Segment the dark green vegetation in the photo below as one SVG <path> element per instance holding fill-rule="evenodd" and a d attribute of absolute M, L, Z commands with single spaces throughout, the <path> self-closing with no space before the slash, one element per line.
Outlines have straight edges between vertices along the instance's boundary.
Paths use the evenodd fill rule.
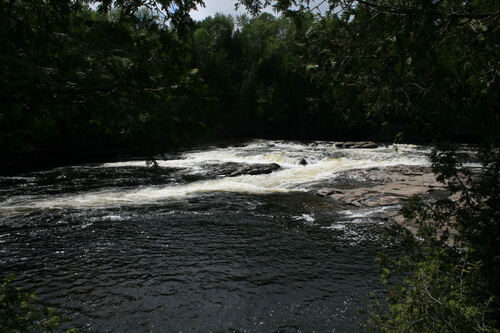
<path fill-rule="evenodd" d="M 306 139 L 371 138 L 428 141 L 435 139 L 481 143 L 486 149 L 481 159 L 485 166 L 481 176 L 469 175 L 459 170 L 450 154 L 435 154 L 436 171 L 446 180 L 451 180 L 450 189 L 461 198 L 457 201 L 444 201 L 428 207 L 414 201 L 407 214 L 421 223 L 423 242 L 416 245 L 405 263 L 412 273 L 402 289 L 391 293 L 390 320 L 374 316 L 374 321 L 386 331 L 487 331 L 499 326 L 500 309 L 498 284 L 500 236 L 498 224 L 498 142 L 500 87 L 500 2 L 496 0 L 457 1 L 432 0 L 329 1 L 330 11 L 316 17 L 305 2 L 276 1 L 274 7 L 287 14 L 279 19 L 265 13 L 259 16 L 234 18 L 220 15 L 193 24 L 188 16 L 196 1 L 92 1 L 52 1 L 0 0 L 0 152 L 39 152 L 55 145 L 60 150 L 70 147 L 107 147 L 134 143 L 179 145 L 191 139 L 248 136 Z M 458 245 L 453 248 L 446 244 L 446 237 L 435 238 L 435 224 L 451 226 L 460 233 Z M 242 0 L 243 4 L 255 14 L 270 1 Z M 86 3 L 97 5 L 97 10 L 91 10 Z"/>
<path fill-rule="evenodd" d="M 54 308 L 46 307 L 38 303 L 35 295 L 24 292 L 18 288 L 13 286 L 14 276 L 8 276 L 0 286 L 0 332 L 52 332 L 62 323 L 62 318 L 58 316 Z M 67 332 L 74 332 L 73 328 Z"/>
<path fill-rule="evenodd" d="M 287 16 L 276 18 L 266 13 L 254 18 L 217 15 L 193 24 L 187 15 L 197 3 L 168 1 L 117 1 L 113 7 L 110 1 L 18 1 L 1 0 L 0 5 L 1 30 L 0 73 L 0 151 L 34 152 L 51 147 L 99 147 L 120 144 L 161 142 L 176 145 L 195 138 L 246 137 L 250 136 L 304 139 L 376 138 L 391 140 L 397 135 L 403 139 L 428 141 L 437 136 L 476 142 L 486 133 L 493 134 L 499 122 L 495 104 L 499 99 L 499 4 L 495 1 L 467 1 L 460 5 L 450 1 L 403 1 L 361 2 L 357 7 L 344 1 L 331 2 L 335 12 L 344 6 L 340 14 L 326 13 L 320 18 L 305 9 L 284 11 Z M 281 1 L 275 5 L 284 10 L 289 4 Z M 246 1 L 249 7 L 258 5 L 257 1 Z M 93 3 L 96 10 L 91 10 L 87 2 Z"/>
<path fill-rule="evenodd" d="M 1 140 L 0 147 L 1 151 L 34 151 L 55 145 L 60 148 L 78 145 L 96 146 L 138 140 L 145 142 L 161 140 L 178 142 L 198 130 L 201 125 L 198 115 L 207 95 L 206 84 L 197 76 L 192 74 L 192 69 L 189 65 L 189 45 L 180 41 L 178 33 L 159 24 L 157 18 L 143 8 L 132 16 L 125 10 L 93 11 L 77 2 L 69 1 L 2 1 L 0 2 L 1 30 L 1 70 L 0 97 L 2 105 L 0 113 Z"/>
<path fill-rule="evenodd" d="M 452 145 L 447 145 L 434 152 L 432 156 L 434 170 L 447 186 L 454 199 L 443 199 L 431 204 L 423 202 L 417 197 L 407 202 L 403 210 L 404 216 L 419 225 L 418 240 L 408 233 L 408 253 L 396 259 L 385 256 L 380 257 L 383 268 L 383 278 L 389 283 L 392 271 L 404 272 L 407 276 L 403 284 L 390 291 L 388 300 L 390 305 L 389 312 L 385 312 L 385 308 L 376 303 L 371 310 L 371 324 L 385 332 L 500 332 L 500 285 L 497 280 L 500 275 L 500 224 L 499 204 L 500 200 L 500 155 L 498 150 L 490 149 L 481 152 L 480 157 L 483 167 L 479 173 L 472 173 L 463 167 L 462 157 L 456 153 Z"/>

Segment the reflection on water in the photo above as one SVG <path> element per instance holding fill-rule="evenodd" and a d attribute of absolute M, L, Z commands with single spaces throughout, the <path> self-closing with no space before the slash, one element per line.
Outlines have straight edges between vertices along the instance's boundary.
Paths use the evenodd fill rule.
<path fill-rule="evenodd" d="M 414 146 L 384 147 L 368 151 L 335 149 L 334 143 L 322 142 L 310 144 L 258 141 L 244 146 L 195 151 L 169 156 L 169 160 L 159 162 L 160 170 L 146 169 L 144 161 L 62 168 L 15 177 L 0 178 L 0 274 L 16 273 L 22 286 L 40 295 L 42 301 L 60 308 L 71 320 L 71 326 L 94 332 L 233 332 L 273 332 L 281 328 L 289 332 L 332 332 L 359 331 L 361 322 L 358 312 L 369 292 L 378 289 L 378 269 L 373 260 L 381 248 L 398 248 L 384 232 L 385 224 L 369 211 L 353 211 L 328 199 L 316 197 L 311 190 L 327 182 L 343 182 L 336 178 L 336 172 L 355 168 L 400 164 L 425 164 L 425 150 Z M 270 174 L 225 177 L 217 171 L 220 164 L 227 163 L 279 163 L 282 169 Z M 302 158 L 307 160 L 307 166 L 298 164 Z"/>

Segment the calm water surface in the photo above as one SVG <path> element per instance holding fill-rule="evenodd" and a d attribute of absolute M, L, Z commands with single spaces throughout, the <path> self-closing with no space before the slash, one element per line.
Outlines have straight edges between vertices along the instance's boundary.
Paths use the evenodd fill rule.
<path fill-rule="evenodd" d="M 386 235 L 387 222 L 376 218 L 377 209 L 357 210 L 315 195 L 315 189 L 329 185 L 355 187 L 367 180 L 350 178 L 346 170 L 399 164 L 426 165 L 426 149 L 407 145 L 382 147 L 372 150 L 340 150 L 331 142 L 299 143 L 276 141 L 252 141 L 240 146 L 197 150 L 165 156 L 157 169 L 147 168 L 144 161 L 137 161 L 68 167 L 0 179 L 0 276 L 15 272 L 21 287 L 38 294 L 43 303 L 58 307 L 72 321 L 64 327 L 77 327 L 82 331 L 99 332 L 359 332 L 364 318 L 357 313 L 362 308 L 370 291 L 380 290 L 379 270 L 373 260 L 381 249 L 397 251 L 397 240 Z M 278 163 L 282 168 L 271 174 L 227 177 L 227 172 L 248 164 L 260 165 L 264 163 Z M 303 158 L 308 162 L 305 166 L 298 164 Z"/>

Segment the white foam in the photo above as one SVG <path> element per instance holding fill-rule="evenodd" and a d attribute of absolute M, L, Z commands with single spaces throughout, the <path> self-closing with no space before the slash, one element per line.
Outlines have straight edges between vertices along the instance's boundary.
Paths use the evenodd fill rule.
<path fill-rule="evenodd" d="M 12 197 L 0 204 L 0 214 L 7 215 L 15 211 L 19 212 L 34 209 L 73 207 L 111 207 L 123 205 L 139 205 L 171 199 L 198 195 L 209 192 L 229 192 L 259 194 L 282 193 L 297 191 L 308 191 L 313 184 L 317 184 L 334 177 L 337 172 L 352 169 L 389 166 L 398 164 L 417 165 L 428 165 L 425 152 L 416 146 L 406 145 L 398 145 L 398 150 L 391 146 L 384 146 L 374 149 L 336 149 L 333 142 L 317 142 L 312 145 L 277 141 L 254 141 L 243 147 L 218 148 L 202 151 L 194 151 L 183 153 L 176 159 L 158 161 L 160 167 L 172 167 L 185 169 L 184 173 L 197 173 L 204 172 L 203 165 L 231 162 L 246 163 L 278 163 L 282 168 L 274 173 L 263 175 L 247 175 L 199 181 L 181 185 L 146 186 L 129 189 L 113 188 L 78 194 L 45 197 L 35 196 Z M 130 162 L 109 163 L 102 165 L 106 167 L 145 166 L 146 161 L 128 161 Z M 303 157 L 309 163 L 304 166 L 298 163 Z"/>
<path fill-rule="evenodd" d="M 303 214 L 299 216 L 296 216 L 292 217 L 296 220 L 302 220 L 306 222 L 311 223 L 315 222 L 315 217 L 314 219 L 313 214 Z"/>
<path fill-rule="evenodd" d="M 117 215 L 106 215 L 108 216 L 103 216 L 101 219 L 104 221 L 122 221 L 126 219 L 121 216 Z"/>
<path fill-rule="evenodd" d="M 351 219 L 354 218 L 367 218 L 375 214 L 383 212 L 390 210 L 394 210 L 399 208 L 402 206 L 398 205 L 395 205 L 391 206 L 386 206 L 371 208 L 364 208 L 358 209 L 355 211 L 347 210 L 339 211 L 339 214 L 343 215 Z"/>
<path fill-rule="evenodd" d="M 346 226 L 345 224 L 331 224 L 333 225 L 329 226 L 322 227 L 322 229 L 335 230 L 343 230 L 347 227 Z"/>

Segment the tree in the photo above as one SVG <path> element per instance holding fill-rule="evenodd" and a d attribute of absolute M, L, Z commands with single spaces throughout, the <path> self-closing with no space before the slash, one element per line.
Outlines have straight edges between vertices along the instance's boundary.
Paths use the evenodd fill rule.
<path fill-rule="evenodd" d="M 130 140 L 178 142 L 200 128 L 198 119 L 194 120 L 191 113 L 196 114 L 199 110 L 191 110 L 186 103 L 186 95 L 192 96 L 193 104 L 198 100 L 205 98 L 203 84 L 196 79 L 189 65 L 189 48 L 180 40 L 177 32 L 158 22 L 158 17 L 152 12 L 143 8 L 132 15 L 124 16 L 119 6 L 109 13 L 96 12 L 76 2 L 15 1 L 11 2 L 2 0 L 0 4 L 0 14 L 3 26 L 0 35 L 2 42 L 0 92 L 2 103 L 0 114 L 0 124 L 3 134 L 0 140 L 1 150 L 36 151 L 57 142 L 72 146 L 96 142 L 112 144 Z"/>
<path fill-rule="evenodd" d="M 309 32 L 306 41 L 313 70 L 312 80 L 324 93 L 311 100 L 333 110 L 337 119 L 353 120 L 362 127 L 366 127 L 365 120 L 376 128 L 384 130 L 388 139 L 401 132 L 409 137 L 421 137 L 423 133 L 433 133 L 426 139 L 430 141 L 435 133 L 444 138 L 472 141 L 480 139 L 483 132 L 493 133 L 498 126 L 499 119 L 495 101 L 498 100 L 498 77 L 500 63 L 498 54 L 500 9 L 497 1 L 420 1 L 412 0 L 358 1 L 338 0 L 328 2 L 330 9 L 324 13 Z M 307 1 L 240 1 L 252 11 L 270 5 L 286 13 L 296 3 L 301 10 L 312 10 L 312 5 Z"/>
<path fill-rule="evenodd" d="M 406 277 L 403 283 L 389 292 L 389 310 L 388 314 L 379 304 L 371 309 L 371 324 L 386 332 L 499 332 L 500 294 L 498 279 L 500 272 L 500 253 L 498 246 L 500 239 L 499 212 L 498 201 L 500 193 L 500 155 L 497 147 L 489 147 L 479 154 L 483 167 L 479 172 L 472 173 L 461 166 L 460 157 L 450 145 L 435 151 L 433 155 L 433 166 L 441 181 L 445 182 L 454 200 L 448 198 L 432 203 L 424 203 L 417 196 L 409 201 L 403 209 L 406 218 L 419 225 L 418 240 L 411 236 L 407 254 L 394 260 L 386 256 L 380 258 L 384 269 L 384 276 L 387 280 L 393 271 L 406 272 Z"/>

